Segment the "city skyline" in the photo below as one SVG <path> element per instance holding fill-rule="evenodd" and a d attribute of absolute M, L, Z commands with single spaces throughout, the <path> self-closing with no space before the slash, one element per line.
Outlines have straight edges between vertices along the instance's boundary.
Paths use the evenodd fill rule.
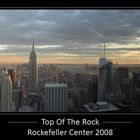
<path fill-rule="evenodd" d="M 104 55 L 99 58 L 99 63 L 97 67 L 92 65 L 60 65 L 50 64 L 38 65 L 36 51 L 34 47 L 34 42 L 33 42 L 31 51 L 29 57 L 29 64 L 18 64 L 11 68 L 6 68 L 0 69 L 0 90 L 1 88 L 0 97 L 0 112 L 97 112 L 116 112 L 140 112 L 139 98 L 140 100 L 140 67 L 135 65 L 125 65 L 127 66 L 113 64 L 106 56 L 105 49 L 104 45 Z"/>
<path fill-rule="evenodd" d="M 1 10 L 0 13 L 0 60 L 2 64 L 28 63 L 28 56 L 30 52 L 33 40 L 35 42 L 35 46 L 38 58 L 38 63 L 52 63 L 56 64 L 60 63 L 69 64 L 83 64 L 87 63 L 92 64 L 98 64 L 99 57 L 103 55 L 103 51 L 104 41 L 106 44 L 106 57 L 110 59 L 114 62 L 118 62 L 120 64 L 140 64 L 140 10 Z"/>

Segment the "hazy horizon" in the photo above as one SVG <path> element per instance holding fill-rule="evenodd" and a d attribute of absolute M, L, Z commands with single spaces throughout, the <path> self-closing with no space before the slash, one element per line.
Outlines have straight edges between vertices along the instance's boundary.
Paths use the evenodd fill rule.
<path fill-rule="evenodd" d="M 100 64 L 91 63 L 93 64 L 89 63 L 82 63 L 84 64 L 80 63 L 82 64 L 78 63 L 69 63 L 71 64 L 65 63 L 38 63 L 38 65 L 45 65 L 43 64 L 48 65 L 87 65 L 87 64 L 91 66 L 94 65 L 92 66 L 97 65 L 97 66 Z M 14 65 L 19 65 L 28 64 L 30 63 L 2 63 L 4 64 L 0 63 L 0 67 L 4 66 L 8 66 L 9 64 L 9 66 Z M 125 64 L 113 63 L 113 65 L 119 65 L 124 66 L 122 65 L 127 66 L 132 66 L 130 65 L 135 66 L 140 66 L 140 64 Z"/>

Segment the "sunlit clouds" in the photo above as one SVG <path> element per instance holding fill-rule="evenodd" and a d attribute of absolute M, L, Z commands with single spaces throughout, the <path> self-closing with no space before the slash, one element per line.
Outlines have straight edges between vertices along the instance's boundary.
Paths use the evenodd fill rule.
<path fill-rule="evenodd" d="M 38 57 L 38 63 L 51 63 L 82 64 L 89 63 L 93 64 L 97 64 L 99 57 L 103 55 L 104 45 L 104 41 L 106 45 L 106 56 L 114 62 L 117 62 L 121 64 L 140 64 L 140 10 L 0 10 L 0 63 L 28 63 L 28 59 L 32 46 L 32 42 L 36 43 L 35 44 L 35 49 L 37 53 Z"/>

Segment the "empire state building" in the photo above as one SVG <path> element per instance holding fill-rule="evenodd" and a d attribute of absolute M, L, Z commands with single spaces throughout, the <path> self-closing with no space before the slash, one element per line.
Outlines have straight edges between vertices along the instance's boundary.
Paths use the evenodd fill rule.
<path fill-rule="evenodd" d="M 36 53 L 34 49 L 34 44 L 33 42 L 32 49 L 32 50 L 30 54 L 29 61 L 29 88 L 28 88 L 30 93 L 31 92 L 34 93 L 32 92 L 36 93 L 38 88 L 37 89 L 38 85 L 38 68 L 37 61 L 37 57 Z"/>

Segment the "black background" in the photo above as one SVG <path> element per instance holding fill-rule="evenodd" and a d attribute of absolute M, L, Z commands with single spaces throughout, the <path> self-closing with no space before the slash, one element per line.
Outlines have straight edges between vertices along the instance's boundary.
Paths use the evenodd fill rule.
<path fill-rule="evenodd" d="M 138 0 L 120 0 L 1 0 L 0 5 L 1 8 L 12 8 L 10 9 L 19 8 L 45 8 L 43 7 L 48 8 L 81 8 L 112 8 L 110 9 L 119 8 L 137 8 L 135 7 L 139 8 L 140 6 L 140 4 Z"/>
<path fill-rule="evenodd" d="M 140 124 L 140 113 L 130 113 L 132 114 L 126 113 L 3 113 L 0 115 L 1 133 L 2 134 L 6 135 L 4 136 L 17 137 L 27 137 L 27 132 L 28 129 L 32 129 L 37 130 L 41 129 L 45 130 L 52 129 L 58 129 L 67 130 L 69 131 L 70 129 L 83 130 L 83 129 L 88 130 L 94 130 L 98 128 L 103 129 L 113 129 L 114 133 L 114 135 L 112 136 L 95 136 L 98 137 L 115 137 L 126 136 L 128 137 L 139 136 Z M 85 118 L 88 120 L 92 120 L 96 118 L 99 119 L 100 123 L 100 125 L 99 126 L 89 125 L 91 126 L 79 125 L 81 126 L 75 125 L 66 125 L 68 124 L 62 125 L 54 125 L 50 127 L 51 126 L 43 126 L 42 123 L 41 119 L 43 119 L 44 118 L 48 120 L 54 120 L 54 123 L 57 119 L 61 119 L 66 118 L 64 119 L 72 118 L 75 120 L 80 120 L 80 121 Z M 39 122 L 35 124 L 21 123 L 7 123 L 10 122 L 31 122 Z M 106 123 L 102 123 L 105 122 L 119 122 L 117 123 L 112 123 L 114 124 Z M 131 123 L 119 123 L 121 122 L 133 122 Z M 36 137 L 34 136 L 28 136 L 29 137 Z M 42 136 L 45 137 L 47 136 Z"/>
<path fill-rule="evenodd" d="M 111 113 L 113 114 L 107 113 L 94 113 L 96 114 L 88 113 L 83 113 L 85 114 L 79 113 L 58 113 L 60 114 L 52 113 L 0 113 L 0 135 L 6 137 L 10 138 L 15 137 L 19 137 L 20 139 L 24 137 L 27 137 L 27 129 L 31 128 L 36 130 L 41 128 L 43 129 L 47 129 L 51 128 L 47 126 L 43 127 L 41 122 L 41 118 L 51 119 L 55 120 L 59 118 L 71 118 L 80 120 L 84 118 L 92 120 L 92 119 L 97 118 L 100 120 L 101 124 L 99 127 L 84 126 L 84 128 L 88 130 L 92 130 L 94 128 L 100 128 L 104 129 L 108 128 L 110 129 L 114 129 L 114 136 L 118 136 L 117 137 L 121 136 L 130 137 L 130 136 L 134 137 L 138 136 L 139 138 L 140 130 L 140 113 Z M 140 9 L 140 4 L 138 0 L 129 1 L 107 0 L 54 0 L 5 0 L 1 0 L 0 5 L 0 9 L 55 9 L 107 9 Z M 55 125 L 53 128 L 54 129 L 62 128 L 63 130 L 67 130 L 71 128 L 71 127 L 75 129 L 79 130 L 83 128 L 83 126 L 59 126 L 59 127 Z M 39 123 L 35 124 L 13 124 L 7 123 L 11 121 L 36 121 Z M 120 122 L 125 121 L 132 122 L 132 124 L 105 124 L 101 123 L 104 121 L 116 121 Z M 111 136 L 99 136 L 102 137 L 107 137 L 109 138 Z"/>

